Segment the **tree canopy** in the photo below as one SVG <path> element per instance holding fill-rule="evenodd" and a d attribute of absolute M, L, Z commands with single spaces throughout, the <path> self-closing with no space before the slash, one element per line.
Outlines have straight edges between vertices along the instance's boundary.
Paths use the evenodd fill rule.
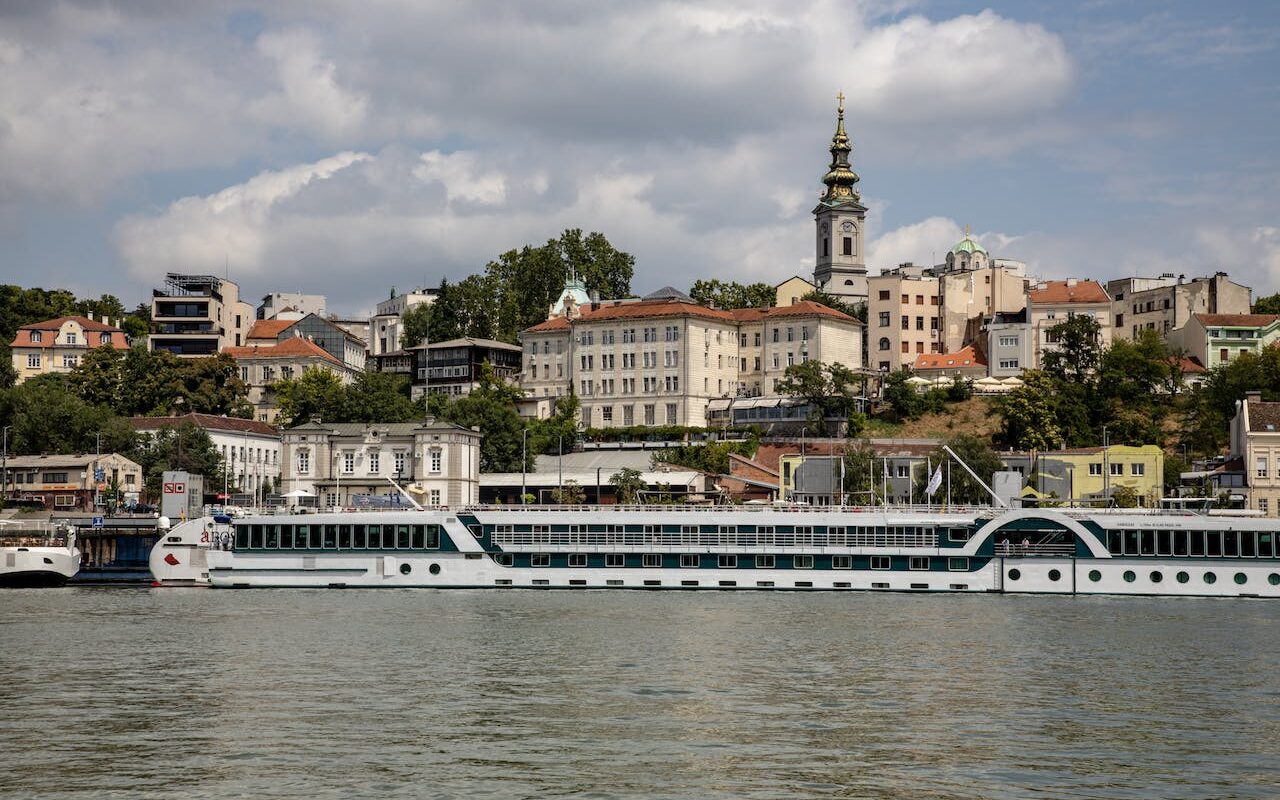
<path fill-rule="evenodd" d="M 742 284 L 734 281 L 725 282 L 718 279 L 705 280 L 699 279 L 694 283 L 689 292 L 689 296 L 696 302 L 700 304 L 728 310 L 748 308 L 766 308 L 774 306 L 776 302 L 776 291 L 774 287 L 765 283 Z"/>
<path fill-rule="evenodd" d="M 865 421 L 858 412 L 858 399 L 864 382 L 853 370 L 839 363 L 826 364 L 816 361 L 807 361 L 787 367 L 783 378 L 777 382 L 776 390 L 778 394 L 790 396 L 805 401 L 811 408 L 808 428 L 816 435 L 830 435 L 829 422 L 834 420 L 836 427 L 846 422 L 851 430 L 849 435 L 856 435 Z"/>

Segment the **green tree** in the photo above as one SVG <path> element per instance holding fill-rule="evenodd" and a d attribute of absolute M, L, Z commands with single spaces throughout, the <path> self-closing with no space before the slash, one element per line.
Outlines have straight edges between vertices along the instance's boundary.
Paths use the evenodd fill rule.
<path fill-rule="evenodd" d="M 402 337 L 404 349 L 418 346 L 422 342 L 427 341 L 431 326 L 432 310 L 432 303 L 421 303 L 403 312 L 402 318 L 403 332 Z"/>
<path fill-rule="evenodd" d="M 0 415 L 0 422 L 12 427 L 9 436 L 9 453 L 15 454 L 63 453 L 90 452 L 94 450 L 97 434 L 105 430 L 112 415 L 106 407 L 87 403 L 71 390 L 66 375 L 47 374 L 31 378 L 4 393 L 4 413 Z M 104 444 L 104 450 L 115 449 L 114 442 L 109 439 Z"/>
<path fill-rule="evenodd" d="M 71 389 L 89 404 L 109 406 L 119 411 L 123 394 L 124 363 L 126 358 L 126 352 L 107 345 L 94 348 L 85 353 L 78 364 L 70 373 L 69 382 Z"/>
<path fill-rule="evenodd" d="M 1252 313 L 1257 314 L 1280 314 L 1280 293 L 1258 298 L 1253 304 L 1252 309 Z"/>
<path fill-rule="evenodd" d="M 844 421 L 856 426 L 862 423 L 857 417 L 858 388 L 861 384 L 859 377 L 850 368 L 838 363 L 825 364 L 817 361 L 808 361 L 788 367 L 775 389 L 776 393 L 804 400 L 810 407 L 809 429 L 818 435 L 825 435 L 830 432 L 827 425 L 828 420 Z"/>
<path fill-rule="evenodd" d="M 340 418 L 331 421 L 373 423 L 407 422 L 420 416 L 420 408 L 410 400 L 409 377 L 401 374 L 367 371 L 359 374 L 344 391 L 345 398 Z"/>
<path fill-rule="evenodd" d="M 1049 328 L 1047 334 L 1050 342 L 1057 342 L 1057 348 L 1046 351 L 1043 357 L 1044 371 L 1061 380 L 1079 384 L 1091 379 L 1098 368 L 1102 354 L 1100 324 L 1091 316 L 1078 314 Z"/>
<path fill-rule="evenodd" d="M 0 342 L 0 390 L 7 389 L 15 385 L 17 377 L 17 373 L 12 363 L 12 352 L 7 342 Z"/>
<path fill-rule="evenodd" d="M 234 359 L 228 354 L 219 353 L 212 356 L 181 361 L 177 371 L 179 395 L 184 398 L 184 408 L 193 412 L 243 418 L 252 417 L 252 408 L 247 401 L 247 387 L 239 376 L 239 369 Z"/>
<path fill-rule="evenodd" d="M 1139 504 L 1140 496 L 1136 488 L 1124 485 L 1112 487 L 1111 494 L 1111 502 L 1114 507 L 1123 508 L 1136 508 Z"/>
<path fill-rule="evenodd" d="M 579 433 L 579 422 L 580 401 L 572 391 L 567 395 L 557 398 L 553 412 L 548 418 L 530 421 L 528 448 L 531 468 L 533 455 L 537 453 L 550 454 L 557 452 L 561 441 L 570 442 L 577 440 Z"/>
<path fill-rule="evenodd" d="M 274 384 L 280 423 L 283 427 L 290 427 L 305 423 L 316 417 L 329 422 L 345 422 L 348 407 L 346 391 L 340 379 L 330 371 L 319 367 L 308 367 L 298 378 L 280 380 Z"/>
<path fill-rule="evenodd" d="M 994 473 L 1004 469 L 1003 462 L 986 441 L 970 434 L 959 434 L 949 438 L 944 442 L 975 473 L 989 486 Z M 964 469 L 956 464 L 950 468 L 950 496 L 953 503 L 979 505 L 995 503 L 990 493 Z M 916 497 L 926 497 L 925 490 L 931 476 L 926 473 L 923 465 L 915 474 L 914 493 Z M 926 466 L 931 466 L 935 469 L 941 464 L 946 471 L 945 462 L 951 458 L 940 446 L 929 455 Z M 934 502 L 941 502 L 946 496 L 945 483 L 933 496 Z"/>
<path fill-rule="evenodd" d="M 755 438 L 747 440 L 709 441 L 701 444 L 692 444 L 667 447 L 652 454 L 651 461 L 656 465 L 662 463 L 678 465 L 705 472 L 716 474 L 729 474 L 729 463 L 731 454 L 749 457 L 754 454 L 760 443 Z"/>
<path fill-rule="evenodd" d="M 688 295 L 697 303 L 722 309 L 765 308 L 774 306 L 776 302 L 776 289 L 767 283 L 755 283 L 747 285 L 732 281 L 724 282 L 717 279 L 706 280 L 698 279 L 691 288 Z"/>
<path fill-rule="evenodd" d="M 610 476 L 609 482 L 615 489 L 615 494 L 619 503 L 624 504 L 635 504 L 646 487 L 640 471 L 630 468 L 624 468 Z"/>
<path fill-rule="evenodd" d="M 881 462 L 874 448 L 868 440 L 863 439 L 843 453 L 843 485 L 844 493 L 851 503 L 857 505 L 878 505 L 883 499 L 883 494 Z"/>
<path fill-rule="evenodd" d="M 898 421 L 918 418 L 924 411 L 926 406 L 925 399 L 909 381 L 912 376 L 911 370 L 904 368 L 888 374 L 883 378 L 882 397 L 894 419 Z"/>
<path fill-rule="evenodd" d="M 136 446 L 129 452 L 129 457 L 142 466 L 147 496 L 154 500 L 160 496 L 160 485 L 163 472 L 170 470 L 181 470 L 204 476 L 208 489 L 216 486 L 221 490 L 225 462 L 205 431 L 188 421 L 176 426 L 166 426 L 146 435 L 140 436 Z"/>
<path fill-rule="evenodd" d="M 1043 450 L 1052 449 L 1062 444 L 1063 440 L 1056 413 L 1056 400 L 1057 386 L 1049 375 L 1041 371 L 1029 371 L 1023 374 L 1023 384 L 995 401 L 992 409 L 1001 416 L 999 438 L 1005 446 L 1015 449 L 1032 449 Z"/>
<path fill-rule="evenodd" d="M 524 425 L 517 411 L 515 403 L 520 396 L 519 390 L 495 377 L 491 366 L 486 362 L 482 367 L 476 387 L 469 393 L 435 405 L 438 416 L 447 421 L 469 428 L 478 428 L 483 437 L 480 448 L 480 471 L 485 472 L 518 472 L 521 467 L 521 454 Z"/>
<path fill-rule="evenodd" d="M 120 326 L 126 314 L 123 304 L 118 298 L 110 294 L 103 294 L 97 299 L 88 298 L 78 301 L 75 306 L 75 313 L 82 316 L 88 316 L 99 321 L 109 317 L 112 325 Z"/>
<path fill-rule="evenodd" d="M 555 503 L 567 505 L 581 505 L 585 502 L 586 496 L 585 489 L 573 480 L 566 480 L 561 486 L 551 492 L 552 499 Z"/>

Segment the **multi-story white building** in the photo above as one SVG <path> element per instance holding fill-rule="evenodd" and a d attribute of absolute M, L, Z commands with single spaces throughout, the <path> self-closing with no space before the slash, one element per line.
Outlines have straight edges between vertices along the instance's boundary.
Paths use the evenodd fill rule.
<path fill-rule="evenodd" d="M 707 405 L 714 399 L 740 395 L 773 393 L 788 366 L 812 360 L 840 363 L 855 369 L 861 366 L 861 324 L 853 318 L 811 301 L 767 309 L 719 310 L 699 305 L 667 288 L 640 301 L 568 304 L 572 313 L 554 317 L 523 332 L 524 361 L 521 384 L 537 415 L 544 416 L 552 412 L 555 399 L 574 392 L 582 403 L 581 420 L 584 427 L 616 427 L 666 425 L 707 426 Z"/>
<path fill-rule="evenodd" d="M 370 355 L 375 356 L 399 351 L 405 348 L 403 337 L 403 317 L 406 312 L 420 305 L 433 303 L 438 293 L 436 289 L 418 288 L 397 296 L 393 291 L 391 297 L 377 304 L 374 315 L 369 318 L 369 330 L 368 347 Z"/>
<path fill-rule="evenodd" d="M 479 502 L 480 435 L 477 431 L 445 422 L 426 420 L 417 422 L 380 424 L 311 422 L 283 431 L 281 494 L 301 490 L 317 496 L 324 507 L 360 505 L 366 498 L 385 497 L 395 501 L 399 494 L 391 480 L 411 492 L 422 505 L 458 507 Z"/>
<path fill-rule="evenodd" d="M 924 275 L 922 268 L 911 265 L 903 265 L 897 268 L 869 278 L 867 283 L 869 291 L 867 333 L 869 366 L 882 372 L 891 372 L 913 364 L 918 355 L 944 352 L 941 332 L 941 287 L 939 278 Z"/>
<path fill-rule="evenodd" d="M 204 476 L 206 489 L 219 492 L 236 490 L 253 495 L 260 495 L 267 491 L 274 491 L 279 487 L 281 440 L 280 431 L 273 426 L 260 421 L 197 413 L 190 413 L 182 416 L 149 417 L 134 417 L 129 421 L 135 430 L 150 434 L 165 428 L 176 428 L 189 423 L 205 432 L 223 459 L 223 474 Z"/>
<path fill-rule="evenodd" d="M 181 357 L 199 357 L 213 355 L 224 348 L 242 345 L 256 317 L 255 309 L 248 303 L 241 301 L 239 286 L 235 282 L 208 275 L 188 275 L 169 273 L 166 277 L 167 290 L 153 290 L 151 313 L 151 332 L 148 338 L 148 347 L 153 351 L 165 350 Z"/>
<path fill-rule="evenodd" d="M 1244 399 L 1236 402 L 1236 413 L 1231 422 L 1231 456 L 1243 459 L 1248 492 L 1248 507 L 1270 517 L 1280 516 L 1280 402 L 1262 402 L 1260 391 L 1249 391 Z"/>
<path fill-rule="evenodd" d="M 18 383 L 40 374 L 71 372 L 90 349 L 107 345 L 124 351 L 130 344 L 123 330 L 104 321 L 96 321 L 89 317 L 69 316 L 44 321 L 20 327 L 10 345 L 12 362 Z"/>
<path fill-rule="evenodd" d="M 1185 326 L 1196 314 L 1248 315 L 1251 311 L 1251 289 L 1230 280 L 1226 273 L 1219 272 L 1212 276 L 1191 279 L 1167 273 L 1157 278 L 1132 277 L 1107 281 L 1106 289 L 1112 300 L 1115 338 L 1135 340 L 1142 331 L 1151 330 L 1164 337 Z"/>
<path fill-rule="evenodd" d="M 326 296 L 306 294 L 294 292 L 274 292 L 264 296 L 256 311 L 256 319 L 261 320 L 270 320 L 274 319 L 297 320 L 311 313 L 326 316 Z"/>
<path fill-rule="evenodd" d="M 1087 315 L 1096 320 L 1099 326 L 1099 345 L 1104 350 L 1110 346 L 1112 334 L 1112 301 L 1103 288 L 1097 281 L 1072 279 L 1043 281 L 1029 288 L 1027 292 L 1027 313 L 1032 345 L 1033 368 L 1042 369 L 1044 354 L 1058 348 L 1058 338 L 1049 330 L 1074 316 Z"/>

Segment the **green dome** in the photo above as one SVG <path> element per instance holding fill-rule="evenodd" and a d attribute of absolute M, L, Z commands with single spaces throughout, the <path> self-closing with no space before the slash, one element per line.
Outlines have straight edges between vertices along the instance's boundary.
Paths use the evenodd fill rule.
<path fill-rule="evenodd" d="M 984 247 L 969 236 L 967 234 L 965 238 L 957 244 L 951 249 L 951 253 L 956 254 L 968 253 L 966 254 L 981 253 L 988 256 L 987 250 Z"/>

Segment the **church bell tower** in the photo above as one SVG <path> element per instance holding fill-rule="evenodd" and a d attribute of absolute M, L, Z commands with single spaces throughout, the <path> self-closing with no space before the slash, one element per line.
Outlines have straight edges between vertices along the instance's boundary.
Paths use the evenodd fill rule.
<path fill-rule="evenodd" d="M 816 233 L 815 285 L 826 293 L 853 303 L 865 302 L 867 298 L 867 269 L 863 258 L 866 239 L 865 218 L 867 209 L 860 201 L 860 196 L 856 186 L 860 178 L 852 169 L 849 162 L 851 147 L 844 123 L 843 93 L 837 95 L 838 103 L 837 127 L 830 147 L 831 163 L 822 180 L 826 187 L 819 204 L 814 210 Z"/>

